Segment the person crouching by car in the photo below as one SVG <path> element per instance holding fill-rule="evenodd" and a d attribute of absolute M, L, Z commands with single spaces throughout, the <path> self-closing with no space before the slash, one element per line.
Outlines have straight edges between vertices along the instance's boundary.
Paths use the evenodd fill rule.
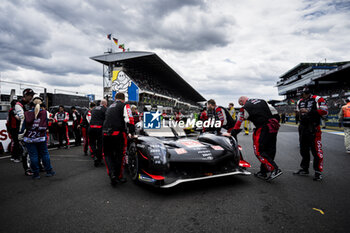
<path fill-rule="evenodd" d="M 47 146 L 46 137 L 47 126 L 48 122 L 46 110 L 40 110 L 40 104 L 42 104 L 42 98 L 38 96 L 34 96 L 33 101 L 35 107 L 28 111 L 24 113 L 25 119 L 23 126 L 23 130 L 25 130 L 23 140 L 27 149 L 30 158 L 31 168 L 33 173 L 32 178 L 35 179 L 40 179 L 39 170 L 40 172 L 39 159 L 39 153 L 40 155 L 46 172 L 46 176 L 49 177 L 55 175 L 51 165 Z"/>
<path fill-rule="evenodd" d="M 69 116 L 68 112 L 65 112 L 64 109 L 63 105 L 60 105 L 59 108 L 59 112 L 56 113 L 54 118 L 56 123 L 57 123 L 58 129 L 59 147 L 60 148 L 63 144 L 63 139 L 65 140 L 66 144 L 65 148 L 68 148 L 69 144 L 68 128 L 68 124 Z"/>
<path fill-rule="evenodd" d="M 125 94 L 120 92 L 116 94 L 116 99 L 114 103 L 110 105 L 106 112 L 105 119 L 103 126 L 103 145 L 104 157 L 107 169 L 107 172 L 109 176 L 111 181 L 111 185 L 115 186 L 119 182 L 123 183 L 127 180 L 123 177 L 123 173 L 125 162 L 125 157 L 127 142 L 127 133 L 129 130 L 129 137 L 133 137 L 131 136 L 134 135 L 135 131 L 134 121 L 131 110 L 129 105 L 124 103 L 125 101 Z"/>
<path fill-rule="evenodd" d="M 94 159 L 94 166 L 97 167 L 101 164 L 102 156 L 102 131 L 103 123 L 105 119 L 105 113 L 107 109 L 107 100 L 103 99 L 102 98 L 100 105 L 100 106 L 95 107 L 91 110 L 91 114 L 90 127 L 88 132 L 90 148 L 91 148 L 91 153 Z"/>

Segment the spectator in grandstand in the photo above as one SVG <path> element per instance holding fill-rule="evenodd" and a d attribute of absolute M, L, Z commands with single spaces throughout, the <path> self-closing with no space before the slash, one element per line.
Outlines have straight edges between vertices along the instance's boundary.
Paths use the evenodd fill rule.
<path fill-rule="evenodd" d="M 81 144 L 81 132 L 80 134 L 81 126 L 81 122 L 82 120 L 81 115 L 77 110 L 75 106 L 72 106 L 71 108 L 73 120 L 73 126 L 72 124 L 73 130 L 73 131 L 75 138 L 75 144 L 76 146 L 80 146 Z"/>
<path fill-rule="evenodd" d="M 234 105 L 233 103 L 229 103 L 228 110 L 234 121 L 235 119 L 236 121 L 236 115 Z"/>
<path fill-rule="evenodd" d="M 94 166 L 97 167 L 101 164 L 102 158 L 102 131 L 103 123 L 105 119 L 105 113 L 107 109 L 107 100 L 103 99 L 102 99 L 99 106 L 94 107 L 91 111 L 91 115 L 90 126 L 88 134 L 89 138 L 89 142 L 91 150 L 91 154 L 94 159 Z"/>
<path fill-rule="evenodd" d="M 131 110 L 129 105 L 124 103 L 125 101 L 125 96 L 123 92 L 118 92 L 115 97 L 116 101 L 107 109 L 103 126 L 103 148 L 107 170 L 109 176 L 111 181 L 111 185 L 114 186 L 118 183 L 123 183 L 127 181 L 124 177 L 125 155 L 127 144 L 127 134 L 132 138 L 135 132 L 134 120 L 132 115 Z"/>
<path fill-rule="evenodd" d="M 33 99 L 34 106 L 31 110 L 24 112 L 25 118 L 23 125 L 23 128 L 25 131 L 23 140 L 27 149 L 30 158 L 31 168 L 33 173 L 32 178 L 35 179 L 40 179 L 39 170 L 40 172 L 40 166 L 39 163 L 41 158 L 46 172 L 46 176 L 50 177 L 56 174 L 55 173 L 52 168 L 48 151 L 47 146 L 46 138 L 47 122 L 48 122 L 46 110 L 43 110 L 39 107 L 43 100 L 40 96 L 35 96 Z M 40 159 L 38 158 L 40 154 Z"/>
<path fill-rule="evenodd" d="M 203 131 L 216 131 L 219 133 L 226 133 L 223 131 L 228 131 L 226 132 L 230 134 L 233 129 L 235 122 L 227 109 L 221 106 L 217 106 L 215 100 L 211 99 L 207 102 L 207 108 L 209 113 L 211 114 L 208 114 L 209 119 L 211 117 L 216 121 L 220 121 L 221 123 L 221 127 L 219 128 L 209 129 L 205 129 L 203 126 Z"/>
<path fill-rule="evenodd" d="M 248 120 L 252 121 L 256 128 L 254 130 L 253 136 L 254 150 L 255 154 L 261 163 L 260 170 L 259 172 L 255 173 L 256 177 L 266 180 L 270 180 L 274 179 L 282 174 L 282 172 L 274 160 L 275 158 L 276 150 L 277 134 L 280 126 L 279 122 L 276 118 L 277 111 L 273 107 L 268 105 L 267 102 L 261 99 L 250 99 L 244 95 L 239 98 L 239 103 L 242 107 L 240 110 L 232 135 L 235 136 L 240 132 L 241 125 L 244 120 Z"/>
<path fill-rule="evenodd" d="M 85 156 L 87 156 L 88 155 L 89 141 L 88 133 L 90 125 L 91 115 L 91 113 L 92 109 L 97 105 L 93 102 L 92 101 L 89 105 L 89 109 L 85 111 L 82 117 L 82 124 L 81 122 L 83 140 L 83 151 Z"/>
<path fill-rule="evenodd" d="M 25 119 L 25 115 L 23 114 L 27 111 L 26 106 L 26 105 L 30 103 L 33 98 L 34 94 L 35 94 L 33 90 L 29 88 L 28 88 L 23 91 L 23 97 L 20 101 L 16 103 L 15 108 L 16 114 L 20 121 L 19 128 L 20 131 L 23 127 L 23 124 Z M 25 174 L 25 175 L 30 176 L 33 174 L 31 170 L 28 166 L 27 160 L 27 156 L 23 151 L 22 145 L 18 143 L 16 150 L 22 157 L 22 163 Z M 19 141 L 23 141 L 24 132 L 18 133 L 18 137 Z"/>
<path fill-rule="evenodd" d="M 299 132 L 300 152 L 302 159 L 300 166 L 302 168 L 297 171 L 293 173 L 296 175 L 302 175 L 304 176 L 309 174 L 310 158 L 310 148 L 314 158 L 313 166 L 315 171 L 314 181 L 318 181 L 322 180 L 323 162 L 323 153 L 321 140 L 321 136 L 320 121 L 322 116 L 326 116 L 328 113 L 328 109 L 326 104 L 323 98 L 316 95 L 311 95 L 311 92 L 309 88 L 305 87 L 302 91 L 302 98 L 298 101 L 297 106 L 297 110 L 300 116 Z"/>
<path fill-rule="evenodd" d="M 20 162 L 20 156 L 18 152 L 16 149 L 18 150 L 19 144 L 18 135 L 19 129 L 19 125 L 20 123 L 19 118 L 16 114 L 15 109 L 15 107 L 17 100 L 12 100 L 11 103 L 11 107 L 8 113 L 8 115 L 6 125 L 7 131 L 9 136 L 11 140 L 10 146 L 11 160 L 12 161 L 17 163 Z"/>
<path fill-rule="evenodd" d="M 343 106 L 339 113 L 339 122 L 342 123 L 343 123 L 344 131 L 344 141 L 346 152 L 350 154 L 350 97 L 347 97 L 346 102 L 347 100 L 347 104 Z"/>
<path fill-rule="evenodd" d="M 63 139 L 64 139 L 66 144 L 65 147 L 66 149 L 69 148 L 69 143 L 68 128 L 68 124 L 69 116 L 68 112 L 66 112 L 64 111 L 64 107 L 65 106 L 61 105 L 59 107 L 59 112 L 56 113 L 54 119 L 58 126 L 58 131 L 59 145 L 59 149 L 62 145 L 63 147 Z"/>

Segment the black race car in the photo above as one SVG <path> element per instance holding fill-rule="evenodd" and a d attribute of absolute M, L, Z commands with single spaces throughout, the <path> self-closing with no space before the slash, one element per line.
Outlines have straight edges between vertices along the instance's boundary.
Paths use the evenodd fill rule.
<path fill-rule="evenodd" d="M 226 137 L 208 133 L 201 134 L 197 139 L 187 138 L 183 130 L 179 128 L 169 127 L 158 129 L 150 129 L 140 130 L 138 137 L 129 143 L 128 156 L 128 167 L 131 178 L 136 182 L 141 182 L 163 188 L 169 188 L 185 182 L 235 175 L 251 175 L 245 168 L 250 167 L 249 163 L 243 160 L 240 150 L 241 148 L 233 137 Z"/>

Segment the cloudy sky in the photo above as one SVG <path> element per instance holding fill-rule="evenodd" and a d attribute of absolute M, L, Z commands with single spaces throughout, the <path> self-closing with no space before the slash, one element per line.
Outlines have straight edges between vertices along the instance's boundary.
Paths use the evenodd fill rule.
<path fill-rule="evenodd" d="M 2 0 L 0 6 L 0 72 L 2 80 L 32 83 L 39 86 L 46 86 L 51 93 L 56 89 L 86 93 L 92 93 L 102 97 L 102 66 L 88 58 L 102 53 L 112 46 L 115 51 L 121 51 L 107 39 L 106 35 L 111 33 L 133 51 L 151 51 L 157 54 L 207 99 L 214 98 L 220 104 L 225 106 L 232 101 L 236 103 L 240 95 L 270 99 L 281 99 L 274 86 L 280 75 L 301 62 L 317 62 L 326 60 L 330 62 L 350 60 L 350 0 L 215 0 L 130 0 L 126 1 L 98 0 L 62 0 L 58 1 L 30 0 Z M 1 89 L 3 93 L 12 85 L 2 83 Z"/>

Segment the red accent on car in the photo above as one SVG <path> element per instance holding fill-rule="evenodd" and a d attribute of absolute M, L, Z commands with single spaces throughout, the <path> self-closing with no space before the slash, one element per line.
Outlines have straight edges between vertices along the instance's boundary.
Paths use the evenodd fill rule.
<path fill-rule="evenodd" d="M 166 179 L 162 176 L 158 175 L 153 175 L 148 173 L 142 169 L 143 172 L 150 177 L 156 180 L 163 180 Z"/>
<path fill-rule="evenodd" d="M 239 165 L 241 167 L 250 168 L 251 166 L 249 163 L 244 160 L 240 160 Z"/>
<path fill-rule="evenodd" d="M 148 158 L 147 157 L 143 155 L 141 151 L 139 151 L 139 152 L 144 159 L 148 160 Z"/>

